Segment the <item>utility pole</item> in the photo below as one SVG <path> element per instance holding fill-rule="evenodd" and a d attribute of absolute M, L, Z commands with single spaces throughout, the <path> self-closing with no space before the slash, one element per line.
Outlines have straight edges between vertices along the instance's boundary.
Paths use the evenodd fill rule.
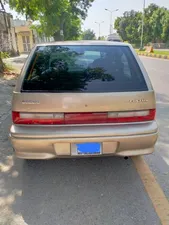
<path fill-rule="evenodd" d="M 114 33 L 113 32 L 112 25 L 112 16 L 113 12 L 116 12 L 120 10 L 118 9 L 112 11 L 106 8 L 104 9 L 110 13 L 110 34 Z"/>
<path fill-rule="evenodd" d="M 144 21 L 145 7 L 145 0 L 143 0 L 143 7 L 142 20 L 142 24 L 141 35 L 141 39 L 140 48 L 142 51 L 143 47 L 143 43 L 144 29 Z"/>
<path fill-rule="evenodd" d="M 100 22 L 96 22 L 94 23 L 98 24 L 99 28 L 99 35 L 98 40 L 101 36 L 100 37 L 101 34 L 100 27 L 103 22 L 104 24 L 104 21 Z"/>

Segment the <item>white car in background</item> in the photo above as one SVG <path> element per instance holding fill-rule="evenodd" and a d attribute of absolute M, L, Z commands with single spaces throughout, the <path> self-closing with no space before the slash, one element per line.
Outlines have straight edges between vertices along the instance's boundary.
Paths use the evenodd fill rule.
<path fill-rule="evenodd" d="M 116 33 L 112 33 L 114 34 L 110 34 L 107 39 L 109 41 L 122 42 L 122 40 L 118 34 Z"/>

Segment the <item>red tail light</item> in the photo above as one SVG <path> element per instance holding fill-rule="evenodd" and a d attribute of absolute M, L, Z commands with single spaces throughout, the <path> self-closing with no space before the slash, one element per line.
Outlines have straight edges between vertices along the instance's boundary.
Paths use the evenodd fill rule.
<path fill-rule="evenodd" d="M 139 122 L 150 121 L 154 120 L 156 112 L 155 108 L 150 110 L 135 111 L 123 112 L 116 112 L 86 113 L 33 113 L 26 113 L 12 112 L 12 117 L 14 125 L 15 124 L 30 124 L 49 125 L 70 124 L 84 124 L 115 123 L 120 123 Z"/>
<path fill-rule="evenodd" d="M 43 125 L 64 124 L 64 114 L 55 114 L 57 115 L 50 113 L 52 114 L 45 113 L 47 114 L 41 113 L 26 113 L 12 112 L 12 117 L 13 123 L 18 124 L 32 124 L 37 125 L 35 124 Z"/>

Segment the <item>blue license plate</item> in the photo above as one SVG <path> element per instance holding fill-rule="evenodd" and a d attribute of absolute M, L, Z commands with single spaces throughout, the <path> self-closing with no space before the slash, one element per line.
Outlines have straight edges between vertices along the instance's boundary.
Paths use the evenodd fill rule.
<path fill-rule="evenodd" d="M 101 144 L 99 143 L 83 143 L 81 144 L 76 144 L 77 149 L 77 153 L 80 155 L 90 155 L 101 154 Z"/>

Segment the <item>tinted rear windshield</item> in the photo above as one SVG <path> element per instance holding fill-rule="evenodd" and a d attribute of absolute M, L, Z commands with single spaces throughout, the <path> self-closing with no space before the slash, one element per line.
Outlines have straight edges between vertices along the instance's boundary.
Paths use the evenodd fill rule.
<path fill-rule="evenodd" d="M 67 92 L 86 92 L 90 93 L 105 92 L 118 92 L 141 91 L 146 91 L 147 87 L 141 71 L 129 47 L 125 46 L 85 46 L 87 45 L 79 46 L 58 46 L 42 46 L 37 48 L 32 59 L 23 82 L 22 89 L 23 92 L 60 92 L 58 93 Z"/>

